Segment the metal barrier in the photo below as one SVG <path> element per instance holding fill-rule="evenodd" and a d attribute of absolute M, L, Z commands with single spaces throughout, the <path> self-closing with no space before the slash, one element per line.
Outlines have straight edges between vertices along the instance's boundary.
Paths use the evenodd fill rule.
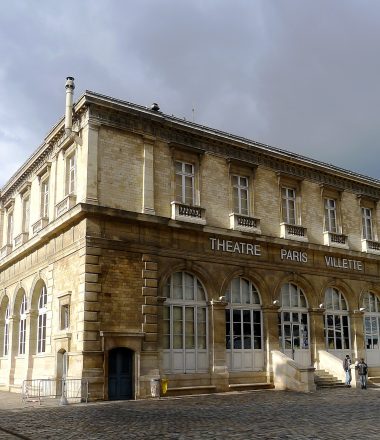
<path fill-rule="evenodd" d="M 32 402 L 38 402 L 40 405 L 42 399 L 53 398 L 61 398 L 61 404 L 88 402 L 89 392 L 88 380 L 84 379 L 67 378 L 59 380 L 53 379 L 42 379 L 24 380 L 22 386 L 22 399 L 23 403 Z"/>

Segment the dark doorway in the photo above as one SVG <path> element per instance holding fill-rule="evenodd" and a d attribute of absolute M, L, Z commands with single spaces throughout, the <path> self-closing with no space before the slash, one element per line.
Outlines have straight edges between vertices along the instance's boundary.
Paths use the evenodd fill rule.
<path fill-rule="evenodd" d="M 126 348 L 116 348 L 109 351 L 108 362 L 108 392 L 109 400 L 122 400 L 131 399 L 133 395 L 132 390 L 133 364 L 133 351 Z"/>

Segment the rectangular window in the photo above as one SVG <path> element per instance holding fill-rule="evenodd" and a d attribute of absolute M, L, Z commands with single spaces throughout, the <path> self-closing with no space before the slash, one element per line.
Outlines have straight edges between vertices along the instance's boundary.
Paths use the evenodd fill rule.
<path fill-rule="evenodd" d="M 49 194 L 49 180 L 46 180 L 42 182 L 41 187 L 41 217 L 44 218 L 48 218 L 48 214 Z"/>
<path fill-rule="evenodd" d="M 249 215 L 249 196 L 248 198 L 249 191 L 248 184 L 249 182 L 247 177 L 237 176 L 239 175 L 233 175 L 232 177 L 233 195 L 233 199 L 234 213 L 245 215 Z"/>
<path fill-rule="evenodd" d="M 325 223 L 324 228 L 325 226 L 325 231 L 336 233 L 338 232 L 337 225 L 337 204 L 335 199 L 326 198 L 325 200 L 324 198 L 325 218 Z"/>
<path fill-rule="evenodd" d="M 183 204 L 190 205 L 194 205 L 194 184 L 195 178 L 194 169 L 194 165 L 189 163 L 177 161 L 175 163 L 175 190 L 176 200 Z"/>
<path fill-rule="evenodd" d="M 76 152 L 75 152 L 66 158 L 66 195 L 75 194 L 76 190 Z"/>
<path fill-rule="evenodd" d="M 70 306 L 69 304 L 65 304 L 61 306 L 61 317 L 60 315 L 61 323 L 61 330 L 65 330 L 69 328 L 70 326 Z"/>
<path fill-rule="evenodd" d="M 29 228 L 30 210 L 30 197 L 28 196 L 29 197 L 24 197 L 23 202 L 23 217 L 22 228 L 22 232 L 28 232 Z"/>
<path fill-rule="evenodd" d="M 19 354 L 21 355 L 25 354 L 26 334 L 26 320 L 25 318 L 21 318 L 20 323 L 19 332 Z"/>
<path fill-rule="evenodd" d="M 372 213 L 372 209 L 363 207 L 362 210 L 362 235 L 363 239 L 369 240 L 373 240 L 373 230 Z"/>
<path fill-rule="evenodd" d="M 282 187 L 281 193 L 282 195 L 282 221 L 287 224 L 296 225 L 296 192 L 293 188 Z"/>
<path fill-rule="evenodd" d="M 8 214 L 7 219 L 7 243 L 8 245 L 12 245 L 13 239 L 13 212 L 12 212 Z"/>
<path fill-rule="evenodd" d="M 38 315 L 38 332 L 37 349 L 38 353 L 42 353 L 45 352 L 46 342 L 46 313 L 43 313 Z"/>

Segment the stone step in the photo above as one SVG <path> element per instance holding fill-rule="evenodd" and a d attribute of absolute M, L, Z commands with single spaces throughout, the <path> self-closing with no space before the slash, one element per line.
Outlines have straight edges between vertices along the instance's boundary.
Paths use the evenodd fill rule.
<path fill-rule="evenodd" d="M 229 384 L 229 389 L 232 391 L 253 390 L 270 389 L 274 389 L 274 384 L 265 382 L 266 383 L 245 383 Z"/>
<path fill-rule="evenodd" d="M 213 393 L 216 391 L 216 387 L 212 385 L 200 385 L 198 386 L 176 387 L 168 388 L 166 394 L 163 396 L 180 396 L 187 395 L 204 394 L 208 394 Z"/>
<path fill-rule="evenodd" d="M 346 384 L 339 380 L 331 374 L 324 370 L 316 370 L 315 372 L 315 376 L 314 381 L 318 389 L 323 388 L 335 388 L 344 387 L 345 385 Z"/>

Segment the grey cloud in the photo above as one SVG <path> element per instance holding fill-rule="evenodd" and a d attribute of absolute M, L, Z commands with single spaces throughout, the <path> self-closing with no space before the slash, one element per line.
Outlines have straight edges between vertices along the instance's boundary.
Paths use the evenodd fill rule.
<path fill-rule="evenodd" d="M 375 177 L 380 177 L 380 172 L 373 159 L 377 151 L 380 90 L 377 85 L 380 68 L 379 50 L 380 34 L 379 26 L 380 4 L 369 1 L 328 0 L 246 1 L 213 0 L 185 2 L 173 0 L 108 1 L 96 2 L 90 0 L 57 2 L 40 0 L 37 6 L 25 0 L 13 3 L 3 10 L 0 19 L 0 55 L 4 61 L 0 70 L 0 130 L 12 134 L 11 139 L 0 138 L 0 158 L 3 165 L 0 180 L 0 187 L 41 142 L 49 129 L 64 112 L 64 76 L 73 75 L 76 79 L 76 97 L 87 89 L 146 105 L 158 100 L 163 111 L 191 119 L 193 105 L 197 122 L 287 149 Z"/>

